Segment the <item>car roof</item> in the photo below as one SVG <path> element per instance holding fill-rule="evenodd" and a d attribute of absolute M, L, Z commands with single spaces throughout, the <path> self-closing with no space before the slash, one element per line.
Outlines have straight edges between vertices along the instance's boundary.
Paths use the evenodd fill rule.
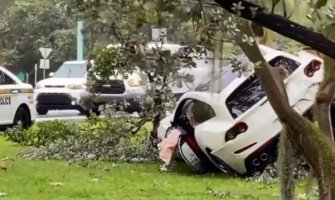
<path fill-rule="evenodd" d="M 68 60 L 70 61 L 66 61 L 62 64 L 85 64 L 89 61 L 87 60 Z M 93 62 L 93 60 L 90 61 Z"/>

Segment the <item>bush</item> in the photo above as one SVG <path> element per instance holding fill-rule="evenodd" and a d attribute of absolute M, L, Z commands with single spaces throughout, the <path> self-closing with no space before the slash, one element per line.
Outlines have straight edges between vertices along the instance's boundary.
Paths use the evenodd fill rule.
<path fill-rule="evenodd" d="M 18 143 L 22 145 L 26 145 L 38 147 L 47 145 L 51 143 L 61 139 L 65 139 L 70 136 L 74 136 L 80 132 L 78 125 L 62 121 L 54 120 L 56 121 L 50 121 L 37 123 L 37 124 L 29 129 L 24 129 L 19 126 L 6 130 L 4 134 L 7 139 L 13 142 Z"/>
<path fill-rule="evenodd" d="M 20 144 L 34 146 L 26 152 L 19 153 L 19 156 L 30 159 L 45 160 L 65 160 L 71 162 L 86 162 L 94 160 L 107 161 L 138 162 L 153 161 L 158 159 L 158 154 L 155 148 L 156 144 L 150 143 L 149 138 L 150 135 L 146 124 L 135 136 L 130 133 L 131 127 L 135 122 L 136 119 L 129 117 L 122 117 L 121 119 L 113 120 L 107 118 L 103 119 L 97 118 L 92 118 L 84 123 L 71 123 L 59 121 L 45 122 L 39 123 L 27 130 L 17 127 L 6 132 L 7 139 Z"/>

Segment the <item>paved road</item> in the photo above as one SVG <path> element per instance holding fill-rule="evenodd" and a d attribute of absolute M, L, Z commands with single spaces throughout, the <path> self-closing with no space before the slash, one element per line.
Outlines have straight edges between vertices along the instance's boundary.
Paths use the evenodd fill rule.
<path fill-rule="evenodd" d="M 36 122 L 47 121 L 57 120 L 72 121 L 79 122 L 87 120 L 87 117 L 83 115 L 81 115 L 78 111 L 72 110 L 74 111 L 71 110 L 67 111 L 49 111 L 47 115 L 40 115 L 36 117 Z M 131 114 L 128 115 L 134 117 L 139 116 L 135 113 Z"/>
<path fill-rule="evenodd" d="M 71 110 L 67 111 L 49 111 L 47 115 L 41 115 L 37 116 L 36 121 L 37 122 L 46 121 L 57 120 L 74 121 L 84 121 L 87 119 L 86 116 L 82 115 L 77 111 L 74 111 Z"/>

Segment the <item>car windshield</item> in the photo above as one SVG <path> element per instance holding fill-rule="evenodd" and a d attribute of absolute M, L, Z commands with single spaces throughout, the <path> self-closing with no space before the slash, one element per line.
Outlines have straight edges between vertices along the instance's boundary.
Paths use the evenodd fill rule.
<path fill-rule="evenodd" d="M 80 78 L 84 77 L 87 71 L 87 67 L 86 63 L 64 63 L 55 73 L 53 77 L 58 78 Z"/>

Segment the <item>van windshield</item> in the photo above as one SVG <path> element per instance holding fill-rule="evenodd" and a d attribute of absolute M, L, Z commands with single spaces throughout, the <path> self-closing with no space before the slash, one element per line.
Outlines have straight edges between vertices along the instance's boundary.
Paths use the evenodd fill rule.
<path fill-rule="evenodd" d="M 87 64 L 85 63 L 64 63 L 55 73 L 53 77 L 58 78 L 83 78 L 87 72 Z"/>

